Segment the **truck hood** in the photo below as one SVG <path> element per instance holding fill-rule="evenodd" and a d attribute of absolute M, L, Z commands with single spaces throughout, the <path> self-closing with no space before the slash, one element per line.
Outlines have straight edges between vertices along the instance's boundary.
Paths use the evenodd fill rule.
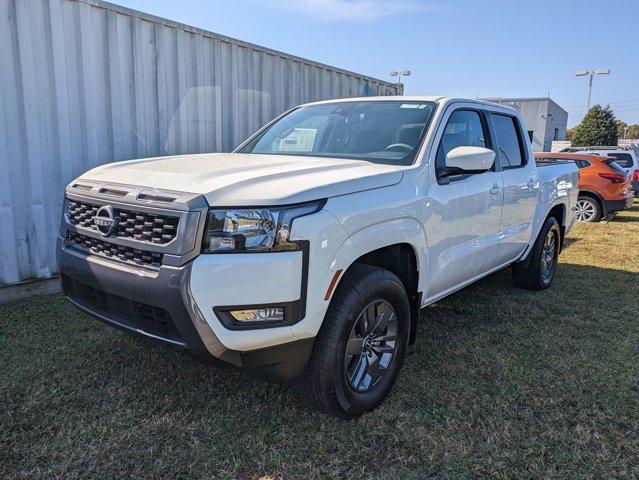
<path fill-rule="evenodd" d="M 98 167 L 87 172 L 79 178 L 109 184 L 124 184 L 204 195 L 211 206 L 283 205 L 331 197 L 393 185 L 401 181 L 403 174 L 398 166 L 372 163 L 366 161 L 329 158 L 274 155 L 261 155 L 230 153 L 215 153 L 152 158 L 113 163 Z"/>

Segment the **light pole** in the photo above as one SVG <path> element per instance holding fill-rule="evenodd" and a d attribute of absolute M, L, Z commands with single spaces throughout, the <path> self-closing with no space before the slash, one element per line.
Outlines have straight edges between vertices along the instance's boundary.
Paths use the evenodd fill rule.
<path fill-rule="evenodd" d="M 400 70 L 398 71 L 392 71 L 388 74 L 392 77 L 398 77 L 398 83 L 402 84 L 401 83 L 401 79 L 402 75 L 406 76 L 410 76 L 411 74 L 412 73 L 408 70 Z"/>
<path fill-rule="evenodd" d="M 576 72 L 574 76 L 588 76 L 589 78 L 588 94 L 587 101 L 587 112 L 590 108 L 593 79 L 593 75 L 608 75 L 611 73 L 610 69 L 601 69 L 599 70 L 581 70 Z"/>

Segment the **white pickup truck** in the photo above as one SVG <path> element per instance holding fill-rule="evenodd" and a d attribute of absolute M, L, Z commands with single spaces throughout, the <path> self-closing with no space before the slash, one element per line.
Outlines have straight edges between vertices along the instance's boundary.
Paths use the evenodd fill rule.
<path fill-rule="evenodd" d="M 188 155 L 121 162 L 97 167 L 68 184 L 59 241 L 59 261 L 63 289 L 70 302 L 106 323 L 276 381 L 290 382 L 301 378 L 317 408 L 340 417 L 357 416 L 377 406 L 387 395 L 402 368 L 407 348 L 415 338 L 421 308 L 501 268 L 511 266 L 515 285 L 531 289 L 546 289 L 553 280 L 564 236 L 574 224 L 578 185 L 578 170 L 573 162 L 536 166 L 519 113 L 509 107 L 476 100 L 423 96 L 346 99 L 302 105 L 273 120 L 231 153 Z"/>

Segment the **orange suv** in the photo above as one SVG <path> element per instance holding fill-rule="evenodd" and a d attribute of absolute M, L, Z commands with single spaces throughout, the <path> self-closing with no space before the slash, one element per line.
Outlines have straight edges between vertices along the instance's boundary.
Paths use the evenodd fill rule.
<path fill-rule="evenodd" d="M 545 160 L 551 161 L 561 159 L 574 161 L 580 170 L 579 185 L 579 195 L 576 207 L 576 215 L 578 220 L 584 222 L 595 222 L 618 211 L 628 209 L 632 206 L 633 198 L 633 192 L 630 186 L 630 179 L 624 169 L 615 163 L 615 158 L 595 155 L 568 153 L 558 153 L 536 152 L 535 157 L 537 161 L 541 163 Z"/>

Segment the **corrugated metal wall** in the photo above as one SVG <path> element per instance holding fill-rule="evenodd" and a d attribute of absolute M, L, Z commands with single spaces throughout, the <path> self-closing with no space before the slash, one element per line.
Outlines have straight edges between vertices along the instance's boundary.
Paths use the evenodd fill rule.
<path fill-rule="evenodd" d="M 64 185 L 84 171 L 107 162 L 150 156 L 230 150 L 257 128 L 286 109 L 300 103 L 327 98 L 398 93 L 395 85 L 131 10 L 97 0 L 0 0 L 0 285 L 51 275 L 56 272 L 55 245 Z"/>

